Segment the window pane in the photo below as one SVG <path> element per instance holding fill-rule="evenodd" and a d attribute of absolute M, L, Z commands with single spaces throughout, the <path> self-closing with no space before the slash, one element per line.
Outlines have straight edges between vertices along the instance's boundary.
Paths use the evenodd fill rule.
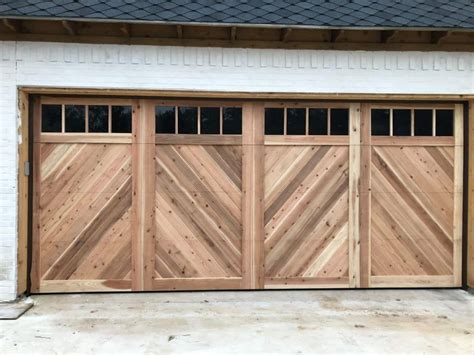
<path fill-rule="evenodd" d="M 309 135 L 328 135 L 328 130 L 327 119 L 328 111 L 327 109 L 309 109 Z"/>
<path fill-rule="evenodd" d="M 276 108 L 265 108 L 265 135 L 284 135 L 284 109 Z"/>
<path fill-rule="evenodd" d="M 200 112 L 200 116 L 201 134 L 220 134 L 220 107 L 202 107 Z"/>
<path fill-rule="evenodd" d="M 453 110 L 436 110 L 436 136 L 453 136 L 454 130 L 454 115 Z"/>
<path fill-rule="evenodd" d="M 306 109 L 302 108 L 287 108 L 287 135 L 305 135 L 306 131 Z"/>
<path fill-rule="evenodd" d="M 65 105 L 65 132 L 85 132 L 85 106 L 81 105 Z"/>
<path fill-rule="evenodd" d="M 108 106 L 88 106 L 88 131 L 94 133 L 108 133 Z"/>
<path fill-rule="evenodd" d="M 132 133 L 132 106 L 112 106 L 112 133 Z"/>
<path fill-rule="evenodd" d="M 42 132 L 61 132 L 62 110 L 61 105 L 42 105 L 42 116 L 41 118 Z"/>
<path fill-rule="evenodd" d="M 236 134 L 238 135 L 242 133 L 242 108 L 238 107 L 227 107 L 223 109 L 223 134 Z"/>
<path fill-rule="evenodd" d="M 156 123 L 155 132 L 157 133 L 161 133 L 174 134 L 176 129 L 175 124 L 175 106 L 155 106 L 155 125 Z"/>
<path fill-rule="evenodd" d="M 183 134 L 197 134 L 197 107 L 178 107 L 178 133 Z"/>
<path fill-rule="evenodd" d="M 407 109 L 394 109 L 393 112 L 393 136 L 411 136 L 411 110 Z"/>
<path fill-rule="evenodd" d="M 371 122 L 372 128 L 371 128 L 373 136 L 390 136 L 390 109 L 372 109 L 371 112 Z"/>
<path fill-rule="evenodd" d="M 349 117 L 349 110 L 347 109 L 331 109 L 331 117 L 330 134 L 333 135 L 348 135 Z"/>
<path fill-rule="evenodd" d="M 415 136 L 432 136 L 432 110 L 426 109 L 422 109 L 418 110 L 415 110 Z"/>

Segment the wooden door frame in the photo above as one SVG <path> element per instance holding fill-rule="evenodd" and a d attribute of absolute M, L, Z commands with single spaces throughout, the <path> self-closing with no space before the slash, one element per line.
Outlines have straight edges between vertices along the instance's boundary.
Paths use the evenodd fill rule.
<path fill-rule="evenodd" d="M 32 108 L 31 101 L 34 95 L 78 95 L 86 96 L 95 95 L 99 96 L 136 98 L 141 97 L 166 97 L 170 99 L 185 98 L 183 97 L 213 100 L 222 99 L 246 101 L 251 99 L 266 101 L 278 98 L 296 100 L 331 100 L 359 102 L 390 102 L 401 101 L 407 104 L 412 104 L 418 102 L 430 102 L 449 101 L 466 105 L 466 99 L 470 99 L 468 113 L 465 122 L 469 122 L 469 131 L 465 134 L 469 138 L 465 143 L 465 147 L 469 143 L 469 150 L 464 150 L 469 166 L 465 166 L 466 178 L 469 184 L 464 184 L 464 197 L 468 208 L 464 209 L 463 241 L 468 245 L 465 249 L 463 276 L 463 286 L 474 287 L 474 144 L 474 96 L 458 95 L 430 95 L 352 94 L 317 94 L 259 93 L 194 92 L 149 90 L 145 91 L 129 90 L 74 89 L 64 88 L 48 88 L 18 87 L 18 112 L 20 120 L 18 128 L 18 203 L 17 238 L 17 295 L 30 291 L 29 280 L 31 241 L 29 241 L 29 233 L 28 226 L 31 221 L 31 211 L 29 206 L 32 196 L 30 191 L 32 183 L 31 177 L 25 176 L 26 164 L 31 161 L 32 153 L 30 113 Z M 364 135 L 364 126 L 362 125 L 360 134 Z M 363 274 L 360 287 L 364 287 Z M 361 115 L 365 115 L 362 107 Z M 361 247 L 363 250 L 363 243 L 361 239 Z M 364 154 L 363 147 L 360 154 Z M 364 174 L 363 168 L 360 174 Z"/>

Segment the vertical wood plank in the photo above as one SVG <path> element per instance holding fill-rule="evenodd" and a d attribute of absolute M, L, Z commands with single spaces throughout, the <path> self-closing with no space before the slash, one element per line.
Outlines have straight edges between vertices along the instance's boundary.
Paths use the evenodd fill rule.
<path fill-rule="evenodd" d="M 360 142 L 361 146 L 360 197 L 360 218 L 359 222 L 360 230 L 360 287 L 365 288 L 370 287 L 370 266 L 371 254 L 370 250 L 371 200 L 370 174 L 371 168 L 371 130 L 370 109 L 368 104 L 361 104 L 361 127 Z"/>
<path fill-rule="evenodd" d="M 359 214 L 360 192 L 360 175 L 361 149 L 360 140 L 361 134 L 360 127 L 360 104 L 350 104 L 350 113 L 349 138 L 350 142 L 349 153 L 349 215 L 348 224 L 349 240 L 349 287 L 356 288 L 360 287 L 360 253 Z"/>
<path fill-rule="evenodd" d="M 454 286 L 462 286 L 462 247 L 463 201 L 463 136 L 464 132 L 463 123 L 463 107 L 460 103 L 455 106 L 455 113 L 454 118 L 455 122 L 454 133 L 455 142 L 454 165 L 454 206 L 453 229 L 453 264 Z"/>
<path fill-rule="evenodd" d="M 468 225 L 467 256 L 467 286 L 474 288 L 474 100 L 469 101 L 469 160 L 468 183 Z"/>
<path fill-rule="evenodd" d="M 34 106 L 33 111 L 33 141 L 34 145 L 33 152 L 32 170 L 33 176 L 33 196 L 32 207 L 33 211 L 32 216 L 32 264 L 30 277 L 31 281 L 31 292 L 40 292 L 41 267 L 40 242 L 40 220 L 41 214 L 39 202 L 40 201 L 41 163 L 41 144 L 37 143 L 39 140 L 41 125 L 41 100 L 38 98 L 34 98 L 32 102 Z"/>
<path fill-rule="evenodd" d="M 242 248 L 242 288 L 249 289 L 259 289 L 264 287 L 264 213 L 263 198 L 264 194 L 263 183 L 264 166 L 263 164 L 264 154 L 263 137 L 264 127 L 264 109 L 263 104 L 257 103 L 245 103 L 243 106 L 243 126 L 242 169 L 242 221 L 243 225 Z"/>
<path fill-rule="evenodd" d="M 132 145 L 132 183 L 133 187 L 132 210 L 132 290 L 151 290 L 152 286 L 154 266 L 155 234 L 155 212 L 154 208 L 155 186 L 154 152 L 155 150 L 155 123 L 153 106 L 149 104 L 146 100 L 137 100 L 133 106 L 133 120 L 132 124 L 133 128 Z"/>

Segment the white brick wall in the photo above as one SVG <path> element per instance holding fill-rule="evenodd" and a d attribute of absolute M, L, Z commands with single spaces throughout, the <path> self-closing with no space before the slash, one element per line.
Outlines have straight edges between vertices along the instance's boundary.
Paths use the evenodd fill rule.
<path fill-rule="evenodd" d="M 14 42 L 0 42 L 0 300 L 14 299 L 16 292 L 16 246 L 17 200 L 16 196 L 17 156 L 17 109 L 16 88 L 23 85 L 69 87 L 187 90 L 262 92 L 348 93 L 406 93 L 429 94 L 474 94 L 474 53 L 414 52 L 319 51 L 164 47 Z"/>

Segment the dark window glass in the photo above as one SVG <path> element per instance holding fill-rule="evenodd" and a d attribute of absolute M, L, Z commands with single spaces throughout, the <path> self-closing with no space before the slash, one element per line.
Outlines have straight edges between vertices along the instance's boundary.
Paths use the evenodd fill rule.
<path fill-rule="evenodd" d="M 371 109 L 371 128 L 373 136 L 386 136 L 390 135 L 390 109 Z"/>
<path fill-rule="evenodd" d="M 453 110 L 436 110 L 436 136 L 453 136 L 454 130 L 454 115 Z"/>
<path fill-rule="evenodd" d="M 411 136 L 411 110 L 407 109 L 394 109 L 393 112 L 393 136 Z"/>
<path fill-rule="evenodd" d="M 112 106 L 112 133 L 132 133 L 132 106 Z"/>
<path fill-rule="evenodd" d="M 426 109 L 418 109 L 420 110 L 415 110 L 415 136 L 432 136 L 432 123 L 433 125 L 432 118 L 432 110 Z"/>
<path fill-rule="evenodd" d="M 108 106 L 88 106 L 88 131 L 94 133 L 108 133 Z"/>
<path fill-rule="evenodd" d="M 178 107 L 178 133 L 183 134 L 197 134 L 197 107 Z"/>
<path fill-rule="evenodd" d="M 227 107 L 223 109 L 223 134 L 236 134 L 238 135 L 242 133 L 242 108 L 238 107 Z"/>
<path fill-rule="evenodd" d="M 349 121 L 349 109 L 331 109 L 331 114 L 330 135 L 348 135 Z"/>
<path fill-rule="evenodd" d="M 202 107 L 200 110 L 200 120 L 201 134 L 220 134 L 220 108 L 216 107 Z"/>
<path fill-rule="evenodd" d="M 61 132 L 62 110 L 61 105 L 42 105 L 41 123 L 42 127 L 42 132 Z"/>
<path fill-rule="evenodd" d="M 309 135 L 328 135 L 328 123 L 327 119 L 328 111 L 327 109 L 309 109 Z"/>
<path fill-rule="evenodd" d="M 85 106 L 81 105 L 65 105 L 65 132 L 85 132 Z"/>
<path fill-rule="evenodd" d="M 287 135 L 305 135 L 306 131 L 306 109 L 302 108 L 287 108 Z"/>
<path fill-rule="evenodd" d="M 157 133 L 161 133 L 174 134 L 176 129 L 175 124 L 175 107 L 171 106 L 155 106 L 155 125 L 156 123 L 155 132 Z"/>
<path fill-rule="evenodd" d="M 276 108 L 265 108 L 265 135 L 284 135 L 284 109 Z"/>

